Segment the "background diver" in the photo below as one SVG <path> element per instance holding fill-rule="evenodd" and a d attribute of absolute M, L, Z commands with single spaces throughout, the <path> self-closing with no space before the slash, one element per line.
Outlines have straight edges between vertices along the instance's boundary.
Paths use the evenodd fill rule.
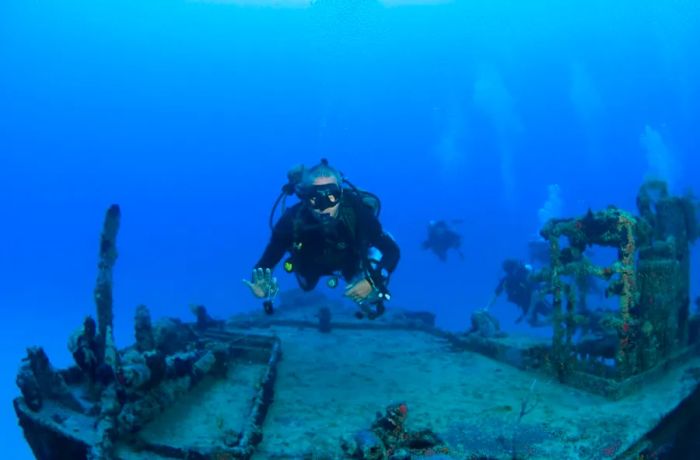
<path fill-rule="evenodd" d="M 356 302 L 364 313 L 358 312 L 359 319 L 366 315 L 372 320 L 384 312 L 383 301 L 390 297 L 387 287 L 390 275 L 396 268 L 400 255 L 399 247 L 392 237 L 384 231 L 378 217 L 379 199 L 371 193 L 358 190 L 324 159 L 321 163 L 309 169 L 298 167 L 288 173 L 289 182 L 285 186 L 271 214 L 272 235 L 261 257 L 254 267 L 251 280 L 243 280 L 255 296 L 265 300 L 265 309 L 268 314 L 272 313 L 272 301 L 279 290 L 277 280 L 272 273 L 274 268 L 286 254 L 290 254 L 284 264 L 285 272 L 294 272 L 298 283 L 303 291 L 313 290 L 322 276 L 329 276 L 328 285 L 335 288 L 339 276 L 347 282 L 344 295 Z M 272 218 L 276 207 L 281 198 L 295 193 L 301 201 L 284 211 L 277 223 L 272 226 Z"/>
<path fill-rule="evenodd" d="M 450 249 L 454 249 L 463 260 L 465 255 L 460 251 L 461 243 L 461 235 L 452 229 L 445 220 L 431 220 L 428 225 L 427 233 L 427 239 L 422 243 L 422 248 L 432 250 L 443 263 L 447 260 L 447 253 Z M 460 221 L 452 221 L 456 223 Z"/>
<path fill-rule="evenodd" d="M 494 304 L 499 295 L 505 292 L 509 301 L 515 304 L 521 309 L 522 313 L 515 323 L 520 323 L 524 318 L 532 327 L 545 326 L 552 312 L 552 308 L 543 296 L 542 282 L 535 279 L 532 275 L 533 271 L 530 265 L 514 259 L 506 259 L 501 266 L 506 273 L 500 280 L 488 305 L 485 310 L 486 311 Z M 539 320 L 541 315 L 544 320 Z"/>

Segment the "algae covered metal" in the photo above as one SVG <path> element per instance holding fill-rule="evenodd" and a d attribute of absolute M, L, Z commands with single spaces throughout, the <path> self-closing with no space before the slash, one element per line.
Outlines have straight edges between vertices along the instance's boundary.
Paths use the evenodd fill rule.
<path fill-rule="evenodd" d="M 222 330 L 218 323 L 208 318 L 202 307 L 195 307 L 198 322 L 189 325 L 174 319 L 159 320 L 153 326 L 146 306 L 137 307 L 135 322 L 135 344 L 125 349 L 117 350 L 112 336 L 112 268 L 116 260 L 116 239 L 120 216 L 120 209 L 113 205 L 107 212 L 102 234 L 95 297 L 97 309 L 97 323 L 89 316 L 80 329 L 71 336 L 69 347 L 77 364 L 69 369 L 55 370 L 41 347 L 30 348 L 16 379 L 23 396 L 14 401 L 15 409 L 27 440 L 37 458 L 54 460 L 168 458 L 230 459 L 249 458 L 261 437 L 261 426 L 272 397 L 276 367 L 280 354 L 280 341 L 274 337 L 230 333 Z M 192 409 L 208 406 L 206 420 Z"/>

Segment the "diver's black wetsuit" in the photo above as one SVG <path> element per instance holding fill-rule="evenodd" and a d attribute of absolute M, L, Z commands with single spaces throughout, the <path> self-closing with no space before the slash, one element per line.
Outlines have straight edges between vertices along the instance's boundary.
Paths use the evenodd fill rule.
<path fill-rule="evenodd" d="M 494 294 L 499 295 L 505 291 L 509 301 L 517 305 L 526 313 L 530 306 L 531 298 L 536 289 L 536 283 L 533 283 L 529 278 L 530 273 L 524 265 L 518 264 L 510 269 L 504 277 L 499 281 Z"/>
<path fill-rule="evenodd" d="M 337 218 L 328 218 L 322 223 L 303 202 L 290 207 L 283 215 L 274 227 L 270 241 L 255 268 L 274 268 L 288 251 L 292 254 L 291 262 L 299 284 L 303 290 L 313 290 L 321 276 L 340 273 L 346 281 L 351 281 L 365 271 L 376 287 L 385 281 L 380 278 L 381 271 L 385 270 L 390 274 L 397 266 L 400 254 L 399 247 L 393 239 L 383 231 L 381 224 L 370 208 L 362 203 L 360 199 L 353 191 L 345 190 L 341 201 Z M 373 247 L 380 251 L 382 256 L 374 270 L 369 269 L 368 252 Z"/>
<path fill-rule="evenodd" d="M 449 227 L 446 221 L 442 220 L 430 224 L 428 227 L 428 235 L 427 240 L 423 242 L 422 249 L 431 249 L 438 257 L 441 261 L 445 262 L 447 259 L 447 253 L 449 249 L 454 249 L 458 251 L 461 245 L 461 235 L 456 232 Z M 462 259 L 463 257 L 460 251 L 459 255 Z"/>
<path fill-rule="evenodd" d="M 539 283 L 531 279 L 530 272 L 522 262 L 508 261 L 504 265 L 506 274 L 499 282 L 494 293 L 496 297 L 505 291 L 509 301 L 517 305 L 522 311 L 522 315 L 517 321 L 519 322 L 528 315 L 532 315 L 532 320 L 536 323 L 538 315 L 548 316 L 551 312 L 551 307 L 542 299 L 532 298 L 537 295 L 539 287 Z M 533 312 L 529 312 L 531 308 L 535 308 Z"/>

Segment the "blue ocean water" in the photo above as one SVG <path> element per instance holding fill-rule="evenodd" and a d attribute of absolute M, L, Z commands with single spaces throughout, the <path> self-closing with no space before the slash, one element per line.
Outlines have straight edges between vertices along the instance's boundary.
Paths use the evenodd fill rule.
<path fill-rule="evenodd" d="M 0 430 L 6 458 L 31 458 L 12 411 L 15 371 L 27 345 L 43 345 L 56 365 L 69 364 L 66 338 L 92 310 L 100 226 L 107 206 L 118 202 L 123 213 L 115 280 L 117 342 L 129 344 L 134 307 L 144 302 L 155 316 L 189 317 L 189 303 L 202 303 L 218 318 L 260 306 L 239 280 L 247 276 L 269 237 L 268 214 L 290 167 L 297 163 L 314 164 L 324 156 L 358 185 L 382 197 L 382 222 L 402 247 L 402 261 L 392 280 L 393 306 L 436 311 L 439 325 L 453 329 L 467 328 L 470 313 L 488 302 L 505 257 L 527 257 L 527 242 L 536 236 L 542 215 L 575 215 L 613 203 L 634 211 L 636 191 L 646 176 L 667 179 L 675 192 L 698 187 L 700 99 L 700 7 L 695 1 L 427 1 L 373 0 L 261 1 L 121 2 L 4 0 L 0 7 L 0 307 L 3 314 L 0 384 L 2 424 Z M 430 219 L 462 219 L 464 261 L 452 256 L 445 264 L 420 247 Z M 503 300 L 494 309 L 508 328 L 517 312 Z M 693 268 L 693 299 L 700 293 L 697 269 Z M 292 277 L 280 275 L 283 289 L 295 287 Z"/>

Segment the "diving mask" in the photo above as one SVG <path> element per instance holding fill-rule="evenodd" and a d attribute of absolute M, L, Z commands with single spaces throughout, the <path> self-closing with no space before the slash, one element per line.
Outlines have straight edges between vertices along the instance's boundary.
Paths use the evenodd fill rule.
<path fill-rule="evenodd" d="M 334 183 L 311 186 L 306 197 L 307 201 L 312 208 L 321 211 L 336 206 L 340 201 L 342 191 L 339 185 Z"/>

